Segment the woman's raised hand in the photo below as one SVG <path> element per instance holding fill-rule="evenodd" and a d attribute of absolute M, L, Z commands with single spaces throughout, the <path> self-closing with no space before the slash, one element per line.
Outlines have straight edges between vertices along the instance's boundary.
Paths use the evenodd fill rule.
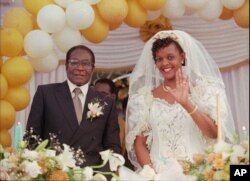
<path fill-rule="evenodd" d="M 187 103 L 188 99 L 189 91 L 189 87 L 188 76 L 183 72 L 181 68 L 177 70 L 176 75 L 176 89 L 169 92 L 172 94 L 176 101 L 182 105 L 185 105 Z"/>

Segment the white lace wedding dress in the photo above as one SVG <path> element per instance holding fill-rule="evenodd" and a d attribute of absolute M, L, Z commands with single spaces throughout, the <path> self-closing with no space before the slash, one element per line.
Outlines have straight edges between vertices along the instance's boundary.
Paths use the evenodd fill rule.
<path fill-rule="evenodd" d="M 154 180 L 185 180 L 185 178 L 182 174 L 182 169 L 176 160 L 192 160 L 193 153 L 203 152 L 205 147 L 217 140 L 214 140 L 204 137 L 187 111 L 178 103 L 171 104 L 164 100 L 158 98 L 154 98 L 152 94 L 143 90 L 142 90 L 137 94 L 135 94 L 130 98 L 127 109 L 126 132 L 126 144 L 129 157 L 133 165 L 140 170 L 140 166 L 137 161 L 133 146 L 136 135 L 142 133 L 148 136 L 147 141 L 147 145 L 150 152 L 150 157 L 154 168 L 158 175 Z M 201 86 L 192 87 L 194 93 L 196 92 L 195 96 L 190 95 L 189 99 L 194 105 L 198 105 L 200 111 L 208 115 L 216 122 L 217 118 L 216 95 L 221 95 L 221 102 L 226 96 L 218 89 L 214 89 L 213 86 L 209 86 L 199 85 Z M 222 103 L 221 110 L 222 120 L 227 120 L 226 106 Z M 126 172 L 126 168 L 122 170 L 122 176 L 125 180 L 129 178 L 130 172 Z"/>

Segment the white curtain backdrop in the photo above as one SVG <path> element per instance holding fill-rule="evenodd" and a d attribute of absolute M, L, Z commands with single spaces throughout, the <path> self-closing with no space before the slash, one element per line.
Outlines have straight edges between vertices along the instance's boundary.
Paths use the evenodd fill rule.
<path fill-rule="evenodd" d="M 189 33 L 197 39 L 201 41 L 208 50 L 217 63 L 220 68 L 229 67 L 247 60 L 247 64 L 222 72 L 225 83 L 227 89 L 227 93 L 234 118 L 237 131 L 241 137 L 241 132 L 242 126 L 246 126 L 246 130 L 249 130 L 249 53 L 249 29 L 245 29 L 241 28 L 235 24 L 234 20 L 218 20 L 211 22 L 204 21 L 195 15 L 183 16 L 182 18 L 175 20 L 171 20 L 173 29 L 183 30 Z M 140 38 L 139 33 L 139 29 L 129 27 L 122 23 L 122 26 L 111 32 L 105 41 L 99 44 L 94 44 L 83 39 L 83 43 L 91 48 L 94 52 L 96 56 L 96 67 L 106 69 L 116 69 L 124 67 L 133 66 L 136 62 L 142 50 L 144 43 Z M 24 130 L 30 109 L 32 99 L 38 85 L 64 81 L 66 77 L 64 65 L 60 65 L 56 70 L 50 73 L 35 73 L 26 86 L 30 92 L 31 98 L 30 105 L 24 110 L 17 112 L 16 121 L 22 123 Z M 64 59 L 66 54 L 62 52 L 58 52 L 60 59 Z M 15 125 L 10 129 L 12 136 Z"/>

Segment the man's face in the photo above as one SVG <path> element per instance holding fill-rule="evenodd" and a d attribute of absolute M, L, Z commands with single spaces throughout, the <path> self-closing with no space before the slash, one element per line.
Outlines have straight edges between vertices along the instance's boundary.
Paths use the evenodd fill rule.
<path fill-rule="evenodd" d="M 95 90 L 104 94 L 107 95 L 111 96 L 111 91 L 109 85 L 104 83 L 96 83 L 95 86 Z"/>
<path fill-rule="evenodd" d="M 108 83 L 104 83 L 98 82 L 100 83 L 96 83 L 94 87 L 96 91 L 103 93 L 105 95 L 113 97 L 114 99 L 116 98 L 116 94 L 115 93 L 111 93 L 111 88 L 109 84 Z"/>
<path fill-rule="evenodd" d="M 66 66 L 66 70 L 68 79 L 74 84 L 78 86 L 81 86 L 89 82 L 93 73 L 94 68 L 93 61 L 91 55 L 87 50 L 79 49 L 77 49 L 71 53 L 70 58 L 67 63 Z"/>

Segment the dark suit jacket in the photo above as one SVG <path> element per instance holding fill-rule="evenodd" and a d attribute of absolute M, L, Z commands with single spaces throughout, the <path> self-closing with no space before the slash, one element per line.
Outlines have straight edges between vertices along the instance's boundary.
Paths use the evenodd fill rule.
<path fill-rule="evenodd" d="M 83 151 L 86 161 L 82 166 L 91 165 L 95 165 L 101 163 L 102 161 L 100 157 L 99 152 L 107 149 L 111 149 L 118 153 L 121 153 L 121 148 L 119 138 L 119 128 L 116 108 L 114 99 L 104 95 L 96 91 L 91 87 L 89 87 L 82 117 L 82 121 L 79 126 L 78 123 L 74 108 L 72 97 L 67 82 L 66 82 L 39 86 L 34 96 L 28 120 L 27 125 L 27 129 L 33 128 L 35 134 L 40 135 L 42 139 L 49 139 L 49 133 L 56 134 L 60 142 L 70 145 L 71 147 L 78 148 L 80 147 Z M 88 105 L 96 96 L 107 103 L 104 110 L 104 114 L 96 118 L 94 118 L 92 122 L 87 119 Z"/>

